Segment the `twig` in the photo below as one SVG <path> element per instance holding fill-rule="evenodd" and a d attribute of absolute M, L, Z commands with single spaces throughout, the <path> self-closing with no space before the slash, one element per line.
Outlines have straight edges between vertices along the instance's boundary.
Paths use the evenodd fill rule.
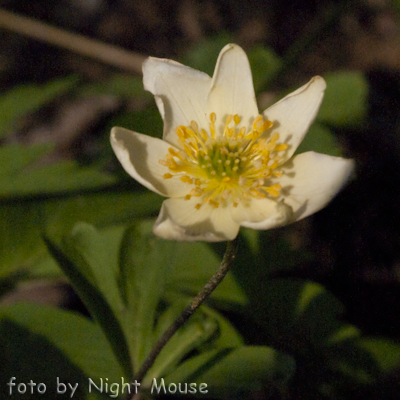
<path fill-rule="evenodd" d="M 91 58 L 126 71 L 138 74 L 142 74 L 142 64 L 146 57 L 142 55 L 108 44 L 57 28 L 36 20 L 11 13 L 0 8 L 0 28 L 9 30 L 49 44 L 54 45 Z"/>

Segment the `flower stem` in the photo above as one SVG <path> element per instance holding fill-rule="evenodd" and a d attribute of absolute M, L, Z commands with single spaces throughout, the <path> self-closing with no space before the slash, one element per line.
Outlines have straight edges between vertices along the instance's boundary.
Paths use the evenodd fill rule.
<path fill-rule="evenodd" d="M 179 328 L 185 323 L 196 310 L 216 288 L 224 278 L 233 262 L 236 255 L 238 239 L 237 238 L 227 243 L 227 247 L 219 268 L 202 290 L 196 295 L 192 301 L 175 321 L 168 328 L 154 346 L 141 367 L 132 381 L 135 382 L 141 383 L 146 374 L 153 364 L 157 356 Z M 139 398 L 136 394 L 131 400 Z M 126 398 L 129 400 L 130 396 Z"/>

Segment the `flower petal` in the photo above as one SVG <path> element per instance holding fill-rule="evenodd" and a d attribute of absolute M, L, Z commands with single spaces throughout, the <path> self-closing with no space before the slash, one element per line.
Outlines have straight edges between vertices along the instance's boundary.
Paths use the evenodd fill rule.
<path fill-rule="evenodd" d="M 203 204 L 198 211 L 195 206 L 199 201 L 196 197 L 188 200 L 172 198 L 164 201 L 158 218 L 153 228 L 153 233 L 165 239 L 183 241 L 206 241 L 211 242 L 232 240 L 237 236 L 239 229 L 239 224 L 235 223 L 232 219 L 229 208 L 215 208 L 208 204 Z"/>
<path fill-rule="evenodd" d="M 224 124 L 223 119 L 229 114 L 233 115 L 238 114 L 242 120 L 242 125 L 249 126 L 258 114 L 258 110 L 256 102 L 251 71 L 248 59 L 244 51 L 238 46 L 234 44 L 227 44 L 221 51 L 218 58 L 212 80 L 211 88 L 208 99 L 207 111 L 207 115 L 213 112 L 217 115 L 217 128 L 219 123 Z"/>
<path fill-rule="evenodd" d="M 267 198 L 262 199 L 251 199 L 248 204 L 239 203 L 237 207 L 232 207 L 232 214 L 233 220 L 242 226 L 254 229 L 272 229 L 272 228 L 285 225 L 292 221 L 292 211 L 290 207 L 281 202 L 278 202 Z"/>
<path fill-rule="evenodd" d="M 287 163 L 281 167 L 285 174 L 278 180 L 282 187 L 281 193 L 284 197 L 284 203 L 292 207 L 295 221 L 304 218 L 322 209 L 339 191 L 349 178 L 354 168 L 354 161 L 346 159 L 313 152 L 307 152 L 295 156 Z"/>
<path fill-rule="evenodd" d="M 111 145 L 116 155 L 126 172 L 147 188 L 161 195 L 171 197 L 181 197 L 185 195 L 190 191 L 188 185 L 176 177 L 166 180 L 162 177 L 169 172 L 168 168 L 159 163 L 160 158 L 164 160 L 169 148 L 174 147 L 163 140 L 137 133 L 120 127 L 114 127 L 111 132 Z"/>
<path fill-rule="evenodd" d="M 171 60 L 149 57 L 143 64 L 143 80 L 145 89 L 155 95 L 156 102 L 164 122 L 164 128 L 163 139 L 181 148 L 175 130 L 179 125 L 189 126 L 192 120 L 196 121 L 200 127 L 208 128 L 208 120 L 206 114 L 206 101 L 211 83 L 211 78 L 206 74 Z"/>
<path fill-rule="evenodd" d="M 282 99 L 264 111 L 262 115 L 274 123 L 271 133 L 278 132 L 280 136 L 279 142 L 284 143 L 288 145 L 288 149 L 283 153 L 281 164 L 291 158 L 297 148 L 302 141 L 309 128 L 316 116 L 322 101 L 326 84 L 323 78 L 319 76 L 315 76 L 306 84 Z"/>

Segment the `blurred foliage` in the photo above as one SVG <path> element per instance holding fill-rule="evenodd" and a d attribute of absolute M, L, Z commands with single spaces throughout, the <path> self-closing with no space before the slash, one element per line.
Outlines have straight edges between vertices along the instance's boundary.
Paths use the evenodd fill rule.
<path fill-rule="evenodd" d="M 109 398 L 111 394 L 87 393 L 88 377 L 95 381 L 107 377 L 110 382 L 128 381 L 139 367 L 157 339 L 217 270 L 220 260 L 220 246 L 203 243 L 178 243 L 161 240 L 150 233 L 153 219 L 163 201 L 160 197 L 127 180 L 123 173 L 109 173 L 97 164 L 84 166 L 74 161 L 43 164 L 42 160 L 50 154 L 53 144 L 27 146 L 4 143 L 0 150 L 0 290 L 3 295 L 21 283 L 38 278 L 67 278 L 91 315 L 92 320 L 65 310 L 30 304 L 0 305 L 1 390 L 8 388 L 6 384 L 11 376 L 18 376 L 17 382 L 45 382 L 49 390 L 41 398 L 54 399 L 56 381 L 79 383 L 76 398 L 85 399 Z M 235 267 L 211 297 L 165 347 L 142 384 L 149 393 L 153 377 L 165 378 L 165 382 L 206 382 L 213 398 L 242 398 L 255 391 L 263 391 L 267 395 L 290 394 L 293 387 L 313 398 L 342 399 L 341 394 L 349 388 L 370 385 L 400 366 L 400 345 L 384 338 L 367 338 L 355 327 L 342 321 L 343 305 L 320 284 L 300 279 L 270 278 L 275 273 L 312 262 L 314 255 L 303 248 L 294 250 L 285 238 L 271 233 L 243 229 Z M 1 97 L 0 139 L 8 139 L 22 118 L 67 92 L 78 96 L 109 94 L 127 102 L 133 96 L 140 104 L 139 110 L 123 107 L 107 121 L 102 140 L 108 144 L 109 127 L 118 125 L 158 137 L 162 136 L 162 122 L 151 96 L 143 90 L 141 79 L 117 73 L 102 83 L 79 84 L 77 77 L 69 77 L 42 85 L 29 85 L 12 89 Z M 337 156 L 342 153 L 332 133 L 334 129 L 361 125 L 367 109 L 366 99 L 368 88 L 365 78 L 359 73 L 338 72 L 326 76 L 327 91 L 320 113 L 297 152 L 314 151 Z M 284 60 L 267 47 L 259 46 L 248 50 L 257 95 L 264 91 L 284 66 Z M 200 42 L 183 56 L 181 62 L 212 75 L 216 59 L 221 48 L 233 39 L 228 33 Z"/>
<path fill-rule="evenodd" d="M 41 107 L 49 103 L 54 99 L 67 92 L 77 85 L 78 81 L 77 77 L 72 76 L 63 79 L 55 80 L 46 84 L 40 85 L 35 84 L 18 86 L 1 96 L 0 103 L 0 139 L 2 139 L 13 131 L 19 119 L 27 114 L 36 111 Z"/>
<path fill-rule="evenodd" d="M 232 42 L 233 38 L 231 34 L 227 32 L 225 32 L 213 37 L 208 38 L 196 43 L 180 60 L 183 64 L 206 73 L 210 76 L 212 76 L 214 71 L 216 61 L 221 50 L 225 45 Z"/>
<path fill-rule="evenodd" d="M 325 123 L 331 126 L 344 126 L 351 127 L 361 123 L 366 115 L 367 109 L 367 104 L 368 84 L 366 79 L 360 72 L 338 72 L 323 76 L 325 77 L 327 87 L 322 105 L 318 114 L 317 120 Z"/>
<path fill-rule="evenodd" d="M 18 145 L 10 145 L 0 149 L 0 157 L 4 163 L 0 172 L 0 199 L 21 196 L 43 196 L 52 193 L 56 193 L 92 189 L 96 189 L 116 183 L 116 179 L 107 173 L 91 168 L 80 167 L 76 162 L 70 161 L 66 161 L 44 166 L 38 166 L 37 163 L 45 156 L 50 153 L 51 149 L 47 144 L 43 145 L 36 145 L 27 147 Z"/>
<path fill-rule="evenodd" d="M 276 75 L 282 66 L 282 61 L 271 48 L 264 46 L 257 46 L 249 49 L 248 56 L 249 60 L 252 70 L 254 87 L 256 94 L 260 92 L 263 88 L 268 87 L 268 85 Z"/>

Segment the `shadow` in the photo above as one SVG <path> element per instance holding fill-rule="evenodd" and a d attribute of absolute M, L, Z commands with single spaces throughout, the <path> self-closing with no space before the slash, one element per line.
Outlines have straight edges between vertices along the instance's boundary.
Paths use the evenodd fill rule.
<path fill-rule="evenodd" d="M 150 151 L 148 142 L 140 141 L 140 137 L 130 134 L 124 134 L 125 130 L 119 130 L 114 134 L 117 141 L 121 142 L 129 154 L 131 164 L 133 165 L 137 173 L 142 179 L 144 181 L 148 182 L 157 190 L 162 193 L 166 192 L 165 186 L 159 179 L 155 178 L 153 174 L 148 167 L 148 163 L 150 162 L 149 153 Z M 150 142 L 155 141 L 159 141 L 159 139 L 148 136 L 147 139 Z M 133 154 L 136 158 L 133 159 Z M 158 160 L 154 161 L 158 163 Z"/>

